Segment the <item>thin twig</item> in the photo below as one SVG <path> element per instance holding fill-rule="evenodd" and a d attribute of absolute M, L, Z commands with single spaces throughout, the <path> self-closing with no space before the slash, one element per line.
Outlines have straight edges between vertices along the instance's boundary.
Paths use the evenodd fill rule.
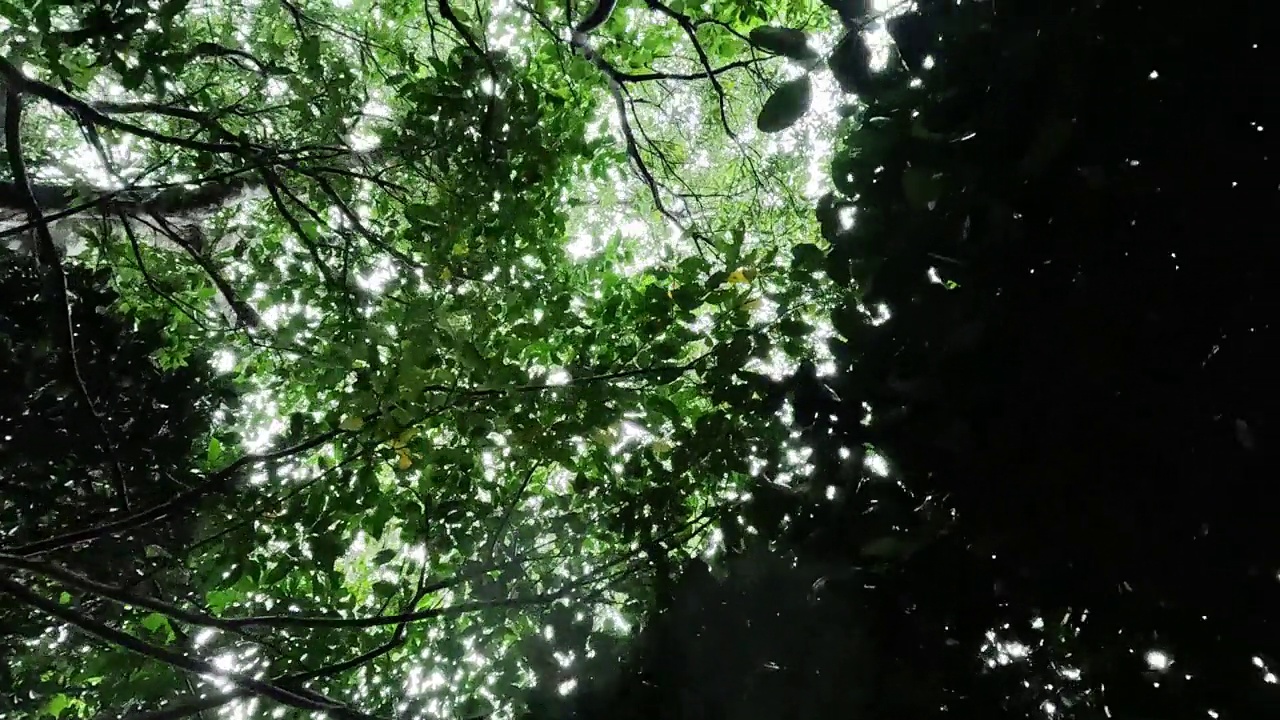
<path fill-rule="evenodd" d="M 152 291 L 178 309 L 204 331 L 208 332 L 212 329 L 196 317 L 196 309 L 188 304 L 180 301 L 162 289 L 150 273 L 143 259 L 139 242 L 127 215 L 120 213 L 120 217 L 123 221 L 125 234 L 130 244 L 134 259 L 143 277 L 145 282 Z"/>

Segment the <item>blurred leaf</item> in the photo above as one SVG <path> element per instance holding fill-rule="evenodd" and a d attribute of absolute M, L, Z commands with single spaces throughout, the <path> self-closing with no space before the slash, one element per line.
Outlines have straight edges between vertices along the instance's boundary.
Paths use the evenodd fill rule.
<path fill-rule="evenodd" d="M 71 702 L 70 698 L 64 693 L 57 693 L 49 698 L 43 708 L 43 713 L 51 716 L 56 719 L 70 706 Z"/>
<path fill-rule="evenodd" d="M 930 209 L 940 197 L 942 192 L 942 181 L 941 174 L 924 168 L 916 167 L 909 167 L 902 174 L 902 185 L 904 193 L 911 206 L 920 209 Z"/>
<path fill-rule="evenodd" d="M 261 580 L 261 585 L 269 587 L 277 584 L 283 580 L 288 575 L 292 567 L 284 562 L 280 562 L 275 564 L 266 576 Z"/>
<path fill-rule="evenodd" d="M 872 81 L 870 66 L 871 52 L 860 31 L 849 31 L 833 50 L 828 60 L 828 65 L 842 90 L 847 93 L 865 93 L 870 90 Z"/>
<path fill-rule="evenodd" d="M 825 261 L 825 253 L 816 245 L 810 243 L 798 244 L 792 248 L 792 268 L 809 272 L 817 272 L 823 268 Z"/>
<path fill-rule="evenodd" d="M 803 31 L 791 28 L 764 26 L 753 28 L 749 36 L 752 43 L 760 48 L 789 58 L 798 62 L 810 62 L 819 58 L 819 54 L 808 45 L 808 38 Z"/>
<path fill-rule="evenodd" d="M 162 639 L 163 644 L 171 644 L 175 638 L 175 634 L 169 620 L 165 615 L 158 613 L 151 613 L 142 619 L 141 624 L 148 632 L 159 635 Z"/>
<path fill-rule="evenodd" d="M 812 91 L 810 78 L 806 75 L 782 84 L 765 103 L 757 119 L 757 127 L 761 132 L 776 133 L 791 127 L 808 111 L 812 100 Z"/>

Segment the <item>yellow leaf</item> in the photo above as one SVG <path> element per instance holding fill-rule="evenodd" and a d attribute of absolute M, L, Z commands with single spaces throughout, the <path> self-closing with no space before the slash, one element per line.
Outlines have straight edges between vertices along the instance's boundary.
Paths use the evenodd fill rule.
<path fill-rule="evenodd" d="M 405 447 L 417 434 L 417 428 L 409 428 L 402 433 L 392 443 L 392 447 L 398 450 Z"/>
<path fill-rule="evenodd" d="M 398 468 L 401 470 L 406 470 L 410 468 L 412 464 L 412 460 L 408 452 L 402 449 L 397 451 L 399 455 L 398 464 Z"/>
<path fill-rule="evenodd" d="M 339 428 L 345 431 L 355 431 L 361 429 L 365 423 L 361 417 L 352 415 L 344 418 L 340 423 Z"/>
<path fill-rule="evenodd" d="M 452 278 L 452 273 L 450 269 L 446 267 L 441 270 L 439 274 L 441 280 L 447 282 Z"/>
<path fill-rule="evenodd" d="M 730 273 L 727 279 L 728 284 L 740 284 L 750 282 L 746 275 L 745 269 L 740 268 Z"/>

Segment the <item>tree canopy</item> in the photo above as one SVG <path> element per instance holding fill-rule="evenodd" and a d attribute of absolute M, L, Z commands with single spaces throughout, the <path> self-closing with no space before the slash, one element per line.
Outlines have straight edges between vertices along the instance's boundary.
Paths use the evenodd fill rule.
<path fill-rule="evenodd" d="M 0 3 L 4 143 L 0 164 L 0 626 L 0 707 L 9 718 L 505 718 L 864 716 L 1260 717 L 1274 711 L 1280 559 L 1267 466 L 1275 420 L 1268 374 L 1271 168 L 1265 66 L 1274 53 L 1246 10 L 1207 18 L 1119 2 L 606 1 L 593 6 L 532 1 L 184 0 Z"/>

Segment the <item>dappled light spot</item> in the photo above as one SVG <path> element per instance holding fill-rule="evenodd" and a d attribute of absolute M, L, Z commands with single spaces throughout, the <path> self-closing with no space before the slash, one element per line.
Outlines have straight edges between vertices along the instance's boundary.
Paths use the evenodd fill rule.
<path fill-rule="evenodd" d="M 1163 651 L 1159 650 L 1148 650 L 1144 657 L 1149 668 L 1155 671 L 1162 672 L 1168 670 L 1173 662 L 1172 657 Z"/>

